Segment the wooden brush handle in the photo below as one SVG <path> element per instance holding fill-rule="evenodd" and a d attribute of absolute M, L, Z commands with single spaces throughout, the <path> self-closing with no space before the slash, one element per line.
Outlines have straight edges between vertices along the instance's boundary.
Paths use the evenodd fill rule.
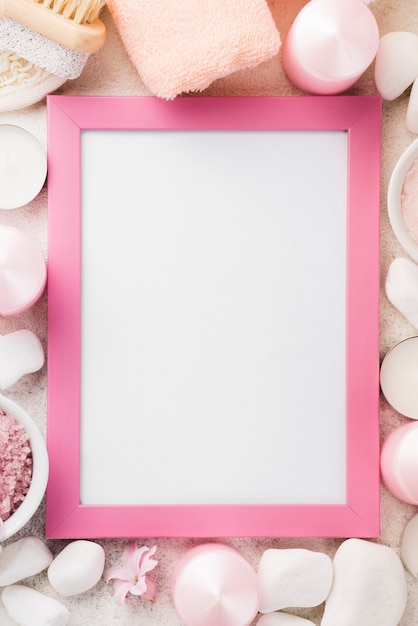
<path fill-rule="evenodd" d="M 72 21 L 38 3 L 34 3 L 30 0 L 0 0 L 0 17 L 7 16 L 72 50 L 92 54 L 101 48 L 105 41 L 106 31 L 104 24 L 97 18 L 89 24 L 76 24 Z"/>

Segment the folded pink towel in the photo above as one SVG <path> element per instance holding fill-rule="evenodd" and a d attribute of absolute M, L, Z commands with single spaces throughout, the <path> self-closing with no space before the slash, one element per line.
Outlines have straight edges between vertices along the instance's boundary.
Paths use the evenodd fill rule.
<path fill-rule="evenodd" d="M 108 6 L 126 49 L 147 88 L 155 95 L 169 100 L 182 92 L 201 91 L 214 80 L 243 69 L 253 67 L 275 55 L 280 47 L 280 37 L 265 0 L 108 0 Z"/>

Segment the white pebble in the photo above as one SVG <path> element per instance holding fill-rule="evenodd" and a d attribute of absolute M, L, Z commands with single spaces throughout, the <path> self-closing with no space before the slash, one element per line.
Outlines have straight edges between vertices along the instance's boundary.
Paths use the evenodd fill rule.
<path fill-rule="evenodd" d="M 334 563 L 334 582 L 326 603 L 321 626 L 388 626 L 397 626 L 406 606 L 407 590 L 405 574 L 401 561 L 393 550 L 387 546 L 369 541 L 358 539 L 348 539 L 342 543 L 335 554 Z"/>
<path fill-rule="evenodd" d="M 66 626 L 69 621 L 69 613 L 65 606 L 58 601 L 35 590 L 21 585 L 12 585 L 5 588 L 2 593 L 2 599 L 9 615 L 19 626 Z"/>
<path fill-rule="evenodd" d="M 52 561 L 53 557 L 47 546 L 39 539 L 35 537 L 25 537 L 4 547 L 0 554 L 0 587 L 13 584 L 26 578 L 35 575 L 48 567 Z"/>
<path fill-rule="evenodd" d="M 418 265 L 409 259 L 400 257 L 392 261 L 388 271 L 385 283 L 385 289 L 387 297 L 392 304 L 414 327 L 418 328 Z"/>
<path fill-rule="evenodd" d="M 411 133 L 418 134 L 418 79 L 416 79 L 412 86 L 408 103 L 406 118 L 406 122 L 407 128 Z"/>
<path fill-rule="evenodd" d="M 4 335 L 0 335 L 0 388 L 5 389 L 9 387 L 19 380 L 24 375 L 38 371 L 44 365 L 44 353 L 42 345 L 37 336 L 29 330 L 23 329 Z"/>
<path fill-rule="evenodd" d="M 378 92 L 385 100 L 393 100 L 402 94 L 415 80 L 418 76 L 418 36 L 414 33 L 403 31 L 395 31 L 382 36 L 380 40 L 375 60 L 375 81 Z"/>
<path fill-rule="evenodd" d="M 289 614 L 278 612 L 263 615 L 257 623 L 257 626 L 315 626 L 313 622 L 307 619 L 297 616 Z"/>
<path fill-rule="evenodd" d="M 267 613 L 289 607 L 311 607 L 319 605 L 324 601 L 328 594 L 332 583 L 333 571 L 332 561 L 326 554 L 304 549 L 268 549 L 263 554 L 260 560 L 258 574 L 261 598 L 260 613 Z"/>
<path fill-rule="evenodd" d="M 55 557 L 48 570 L 48 577 L 51 585 L 57 592 L 65 596 L 70 596 L 82 593 L 93 587 L 100 579 L 103 573 L 105 561 L 105 553 L 102 547 L 98 544 L 94 542 L 85 540 L 78 540 L 70 543 Z"/>

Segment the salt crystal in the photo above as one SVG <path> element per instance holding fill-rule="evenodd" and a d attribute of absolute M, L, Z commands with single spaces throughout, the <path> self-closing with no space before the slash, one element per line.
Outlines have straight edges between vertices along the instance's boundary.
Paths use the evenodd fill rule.
<path fill-rule="evenodd" d="M 51 553 L 47 546 L 39 539 L 35 537 L 25 537 L 4 547 L 0 554 L 0 587 L 12 584 L 26 578 L 37 574 L 47 568 L 51 563 L 53 558 Z"/>
<path fill-rule="evenodd" d="M 32 457 L 28 434 L 22 425 L 11 416 L 0 409 L 0 517 L 4 521 L 16 510 L 23 500 L 28 491 L 32 477 Z"/>
<path fill-rule="evenodd" d="M 405 574 L 401 561 L 393 550 L 387 546 L 369 541 L 358 539 L 348 539 L 341 544 L 334 557 L 334 580 L 332 588 L 326 602 L 321 626 L 388 626 L 397 626 L 406 606 L 407 590 Z"/>
<path fill-rule="evenodd" d="M 268 549 L 263 554 L 260 560 L 258 574 L 261 598 L 260 613 L 267 613 L 289 607 L 312 607 L 321 604 L 328 595 L 332 583 L 333 569 L 331 560 L 326 554 L 304 549 Z"/>
<path fill-rule="evenodd" d="M 31 588 L 20 585 L 12 585 L 5 588 L 2 593 L 2 599 L 9 615 L 19 626 L 66 626 L 69 622 L 69 613 L 66 607 L 62 603 Z"/>

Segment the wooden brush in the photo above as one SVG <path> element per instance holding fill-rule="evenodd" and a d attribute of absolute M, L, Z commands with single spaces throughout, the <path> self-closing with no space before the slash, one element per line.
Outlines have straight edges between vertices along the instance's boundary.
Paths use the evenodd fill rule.
<path fill-rule="evenodd" d="M 98 19 L 99 12 L 105 4 L 105 0 L 0 0 L 0 17 L 7 16 L 72 50 L 89 54 L 93 53 L 100 49 L 106 39 L 106 30 L 103 22 Z"/>

